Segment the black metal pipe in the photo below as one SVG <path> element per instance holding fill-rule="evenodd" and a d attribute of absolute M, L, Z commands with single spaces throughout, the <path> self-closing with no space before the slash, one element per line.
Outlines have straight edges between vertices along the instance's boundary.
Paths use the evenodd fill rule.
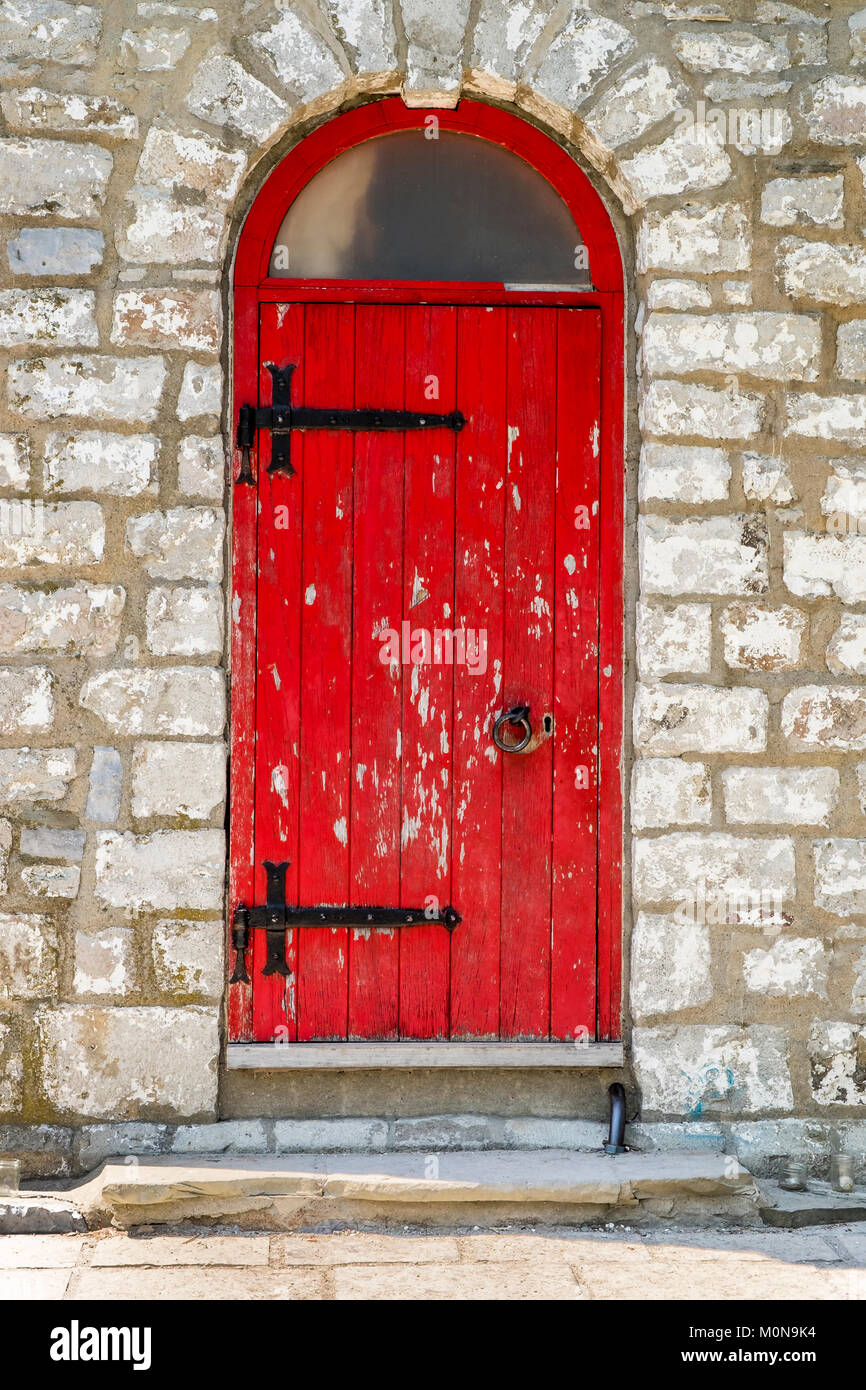
<path fill-rule="evenodd" d="M 626 1099 L 624 1087 L 620 1082 L 610 1083 L 608 1090 L 610 1102 L 610 1121 L 608 1138 L 604 1145 L 604 1153 L 611 1155 L 616 1155 L 626 1152 L 624 1141 L 626 1118 Z"/>

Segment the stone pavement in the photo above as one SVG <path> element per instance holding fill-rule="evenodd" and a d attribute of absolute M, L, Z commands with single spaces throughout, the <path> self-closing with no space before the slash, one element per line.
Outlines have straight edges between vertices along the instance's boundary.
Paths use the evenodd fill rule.
<path fill-rule="evenodd" d="M 447 1234 L 408 1230 L 398 1234 L 350 1231 L 310 1234 L 251 1234 L 187 1230 L 169 1233 L 142 1229 L 134 1236 L 107 1229 L 87 1235 L 0 1236 L 0 1299 L 58 1300 L 387 1299 L 414 1300 L 476 1299 L 827 1300 L 866 1299 L 866 1229 L 851 1224 L 797 1231 L 664 1229 L 651 1232 L 484 1230 Z"/>

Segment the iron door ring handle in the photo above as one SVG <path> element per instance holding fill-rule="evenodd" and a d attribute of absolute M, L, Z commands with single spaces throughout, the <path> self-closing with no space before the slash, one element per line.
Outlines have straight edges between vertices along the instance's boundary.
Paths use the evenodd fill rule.
<path fill-rule="evenodd" d="M 511 753 L 520 753 L 526 750 L 532 739 L 532 730 L 529 718 L 529 705 L 517 705 L 506 711 L 498 717 L 494 724 L 492 732 L 493 742 L 501 751 Z M 509 743 L 502 740 L 500 730 L 505 723 L 519 725 L 523 728 L 523 736 L 517 742 Z"/>

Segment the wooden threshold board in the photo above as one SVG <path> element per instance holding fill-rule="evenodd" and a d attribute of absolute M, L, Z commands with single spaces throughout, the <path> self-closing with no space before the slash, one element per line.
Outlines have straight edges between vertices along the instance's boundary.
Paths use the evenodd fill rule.
<path fill-rule="evenodd" d="M 617 1068 L 623 1066 L 623 1047 L 621 1042 L 596 1043 L 578 1046 L 572 1043 L 431 1042 L 230 1043 L 225 1057 L 228 1070 L 391 1068 L 457 1068 L 472 1069 L 483 1067 L 520 1069 L 543 1068 Z"/>

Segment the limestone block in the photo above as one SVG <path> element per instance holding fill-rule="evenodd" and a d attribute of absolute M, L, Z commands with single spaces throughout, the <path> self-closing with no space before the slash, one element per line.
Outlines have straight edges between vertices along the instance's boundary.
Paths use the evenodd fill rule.
<path fill-rule="evenodd" d="M 0 346 L 7 348 L 30 344 L 54 347 L 97 346 L 99 339 L 95 316 L 95 300 L 93 292 L 88 290 L 54 288 L 50 289 L 13 289 L 0 291 Z"/>
<path fill-rule="evenodd" d="M 216 290 L 174 289 L 168 290 L 127 290 L 115 296 L 111 338 L 114 343 L 125 346 L 142 346 L 160 349 L 182 348 L 190 351 L 217 352 L 219 348 L 222 316 L 220 297 Z"/>
<path fill-rule="evenodd" d="M 224 211 L 218 207 L 214 209 L 180 201 L 170 194 L 157 189 L 134 188 L 127 197 L 133 209 L 133 217 L 128 227 L 118 233 L 117 242 L 119 253 L 126 261 L 149 264 L 185 264 L 193 262 L 217 263 L 219 259 L 222 237 L 226 227 Z M 122 330 L 122 326 L 113 330 L 113 341 L 119 341 L 114 335 Z"/>
<path fill-rule="evenodd" d="M 222 436 L 208 436 L 190 435 L 181 440 L 178 452 L 178 490 L 186 496 L 216 501 L 222 501 L 224 489 L 225 461 L 225 446 Z"/>
<path fill-rule="evenodd" d="M 216 51 L 203 60 L 196 70 L 186 104 L 193 114 L 214 124 L 227 126 L 257 144 L 263 144 L 271 139 L 284 123 L 288 115 L 284 103 L 271 89 L 254 77 L 236 59 Z"/>
<path fill-rule="evenodd" d="M 671 609 L 638 603 L 636 613 L 636 642 L 638 669 L 642 679 L 661 678 L 671 674 L 688 673 L 708 674 L 710 670 L 711 646 L 711 609 L 709 604 L 681 604 Z"/>
<path fill-rule="evenodd" d="M 219 999 L 225 986 L 224 964 L 225 928 L 221 921 L 197 921 L 168 918 L 157 923 L 152 934 L 152 952 L 154 972 L 158 987 L 164 992 L 178 996 L 202 996 Z"/>
<path fill-rule="evenodd" d="M 123 766 L 119 751 L 109 746 L 96 746 L 93 751 L 85 816 L 87 821 L 108 824 L 116 823 L 120 810 L 123 779 Z"/>
<path fill-rule="evenodd" d="M 147 638 L 148 649 L 157 656 L 201 656 L 222 652 L 224 640 L 224 599 L 221 589 L 215 585 L 197 587 L 160 585 L 152 588 L 148 594 L 146 606 Z"/>
<path fill-rule="evenodd" d="M 142 742 L 135 745 L 132 768 L 132 813 L 137 818 L 161 816 L 175 817 L 182 816 L 190 820 L 208 820 L 225 799 L 226 749 L 224 744 L 180 742 Z"/>
<path fill-rule="evenodd" d="M 697 922 L 684 923 L 669 915 L 640 912 L 636 918 L 631 947 L 631 1006 L 634 1020 L 644 1019 L 657 1014 L 671 1013 L 705 1004 L 712 998 L 710 939 L 709 926 Z"/>
<path fill-rule="evenodd" d="M 26 0 L 26 3 L 6 3 L 0 13 L 0 59 L 24 59 L 28 62 L 43 61 L 89 66 L 94 63 L 102 30 L 103 14 L 99 7 L 57 0 Z"/>
<path fill-rule="evenodd" d="M 866 690 L 857 687 L 814 685 L 793 689 L 783 699 L 781 720 L 782 733 L 793 750 L 811 751 L 817 748 L 833 748 L 859 751 L 866 748 Z"/>
<path fill-rule="evenodd" d="M 95 932 L 77 931 L 75 938 L 75 964 L 73 986 L 75 994 L 80 997 L 95 996 L 126 996 L 134 989 L 133 929 L 126 927 L 110 927 Z"/>
<path fill-rule="evenodd" d="M 774 671 L 790 669 L 800 665 L 803 642 L 807 627 L 807 617 L 801 610 L 785 605 L 775 607 L 739 601 L 726 607 L 720 618 L 726 664 L 734 670 Z"/>
<path fill-rule="evenodd" d="M 751 264 L 752 234 L 746 208 L 737 203 L 721 203 L 709 208 L 689 204 L 665 213 L 651 212 L 645 215 L 638 228 L 636 251 L 638 272 L 642 274 L 651 268 L 705 274 L 714 272 L 747 270 Z"/>
<path fill-rule="evenodd" d="M 136 185 L 173 192 L 179 188 L 202 193 L 210 201 L 230 203 L 238 192 L 247 165 L 247 155 L 241 150 L 232 150 L 204 135 L 187 136 L 176 130 L 152 126 L 144 142 L 136 173 Z"/>
<path fill-rule="evenodd" d="M 759 752 L 766 747 L 768 704 L 767 695 L 762 691 L 746 687 L 727 689 L 706 685 L 655 684 L 637 686 L 634 708 L 634 738 L 636 748 L 647 755 L 701 753 Z"/>
<path fill-rule="evenodd" d="M 121 585 L 98 585 L 75 580 L 70 586 L 43 589 L 0 583 L 0 654 L 56 654 L 106 656 L 117 650 L 126 595 Z"/>
<path fill-rule="evenodd" d="M 121 36 L 120 56 L 122 64 L 147 72 L 171 71 L 180 63 L 189 46 L 191 39 L 189 31 L 183 28 L 170 29 L 153 26 L 139 31 L 126 29 Z"/>
<path fill-rule="evenodd" d="M 621 175 L 637 206 L 660 197 L 713 189 L 724 185 L 732 174 L 732 165 L 722 139 L 715 127 L 699 129 L 683 125 L 657 146 L 645 147 L 621 165 Z"/>
<path fill-rule="evenodd" d="M 195 667 L 163 667 L 159 669 L 119 668 L 91 676 L 83 685 L 79 701 L 83 708 L 90 710 L 113 730 L 122 735 L 204 736 L 221 734 L 225 718 L 225 698 L 224 683 L 220 672 L 211 668 Z"/>
<path fill-rule="evenodd" d="M 825 996 L 829 957 L 824 944 L 816 938 L 800 938 L 779 936 L 768 949 L 758 948 L 744 953 L 744 977 L 747 990 L 751 993 L 771 998 L 792 998 L 814 994 Z"/>
<path fill-rule="evenodd" d="M 223 569 L 223 543 L 225 524 L 222 513 L 208 507 L 177 507 L 166 511 L 157 511 L 130 518 L 126 528 L 127 545 L 132 554 L 143 561 L 146 570 L 152 577 L 172 580 L 188 578 L 219 583 Z"/>
<path fill-rule="evenodd" d="M 185 366 L 179 396 L 177 410 L 178 418 L 182 421 L 208 414 L 220 415 L 222 410 L 222 371 L 219 364 L 203 364 L 188 362 Z"/>
<path fill-rule="evenodd" d="M 826 911 L 841 917 L 866 913 L 866 842 L 859 839 L 835 838 L 817 841 L 813 845 L 815 880 L 815 904 Z"/>
<path fill-rule="evenodd" d="M 634 842 L 633 889 L 636 902 L 647 904 L 670 902 L 691 903 L 699 893 L 721 894 L 734 904 L 767 892 L 785 901 L 793 899 L 796 889 L 794 842 L 789 837 L 753 838 L 719 832 L 689 832 L 683 831 L 652 838 L 637 838 Z"/>
<path fill-rule="evenodd" d="M 789 393 L 786 402 L 787 417 L 784 428 L 785 436 L 795 436 L 841 442 L 856 447 L 866 446 L 866 396 L 859 395 L 823 396 L 813 393 Z"/>
<path fill-rule="evenodd" d="M 730 374 L 743 373 L 766 379 L 813 381 L 818 377 L 822 330 L 818 318 L 792 314 L 758 312 L 696 316 L 691 314 L 651 313 L 645 327 L 643 337 L 643 355 L 647 372 L 658 375 L 687 375 L 696 371 L 712 371 Z"/>
<path fill-rule="evenodd" d="M 866 1046 L 866 1029 L 841 1021 L 814 1021 L 809 1038 L 809 1056 L 812 1094 L 818 1105 L 866 1105 L 866 1084 L 862 1060 Z"/>
<path fill-rule="evenodd" d="M 705 447 L 646 442 L 642 447 L 640 460 L 639 501 L 667 501 L 699 504 L 727 499 L 731 467 L 724 450 Z M 648 327 L 656 316 L 652 315 Z"/>
<path fill-rule="evenodd" d="M 804 115 L 811 139 L 821 144 L 838 145 L 862 145 L 866 137 L 866 82 L 860 78 L 843 74 L 834 74 L 817 81 L 804 95 Z"/>
<path fill-rule="evenodd" d="M 645 593 L 675 595 L 691 593 L 714 594 L 760 594 L 768 589 L 768 536 L 765 520 L 759 515 L 733 514 L 699 518 L 677 519 L 653 516 L 641 517 L 639 523 L 639 550 L 642 588 Z"/>
<path fill-rule="evenodd" d="M 750 1027 L 685 1025 L 634 1029 L 634 1059 L 644 1112 L 697 1116 L 706 1110 L 745 1115 L 792 1109 L 793 1097 L 788 1067 L 788 1041 L 785 1028 L 758 1024 Z"/>
<path fill-rule="evenodd" d="M 57 970 L 57 944 L 55 930 L 49 918 L 41 915 L 24 915 L 0 913 L 0 1000 L 27 1000 L 51 998 L 58 988 Z"/>
<path fill-rule="evenodd" d="M 138 138 L 138 120 L 134 113 L 111 97 L 103 95 L 92 96 L 82 93 L 58 92 L 35 87 L 8 90 L 0 95 L 0 107 L 11 129 L 34 133 L 44 132 L 99 134 L 114 138 L 134 140 Z"/>
<path fill-rule="evenodd" d="M 833 767 L 805 768 L 780 768 L 751 766 L 726 768 L 721 773 L 726 819 L 732 824 L 751 824 L 827 825 L 839 798 L 839 772 Z"/>
<path fill-rule="evenodd" d="M 670 380 L 654 380 L 647 388 L 639 405 L 639 419 L 644 432 L 651 436 L 694 436 L 712 441 L 750 439 L 761 430 L 765 409 L 764 398 L 753 393 L 739 390 L 719 390 L 701 385 Z"/>
<path fill-rule="evenodd" d="M 761 193 L 761 221 L 767 225 L 778 227 L 788 227 L 803 223 L 840 229 L 843 225 L 844 180 L 842 174 L 802 178 L 782 177 L 770 180 Z"/>
<path fill-rule="evenodd" d="M 829 670 L 837 675 L 866 675 L 866 614 L 842 613 L 839 625 L 828 643 L 826 660 Z"/>
<path fill-rule="evenodd" d="M 290 107 L 305 105 L 342 84 L 347 76 L 336 54 L 297 8 L 279 10 L 278 19 L 269 27 L 253 34 L 251 42 L 262 54 L 289 95 Z"/>
<path fill-rule="evenodd" d="M 698 762 L 687 762 L 678 758 L 642 758 L 635 762 L 632 773 L 631 806 L 631 823 L 634 830 L 662 828 L 680 824 L 708 824 L 711 818 L 711 797 L 709 773 L 705 764 Z"/>
<path fill-rule="evenodd" d="M 46 1098 L 60 1116 L 72 1118 L 125 1120 L 149 1116 L 207 1116 L 213 1114 L 216 1098 L 216 1071 L 219 1046 L 217 1009 L 201 1007 L 113 1007 L 65 1004 L 41 1009 L 37 1019 L 41 1045 L 41 1079 Z"/>
<path fill-rule="evenodd" d="M 106 198 L 108 181 L 113 165 L 112 155 L 97 144 L 75 144 L 63 141 L 9 137 L 0 139 L 0 215 L 62 218 L 69 220 L 97 218 Z"/>
<path fill-rule="evenodd" d="M 80 416 L 93 423 L 113 419 L 129 423 L 150 423 L 156 416 L 166 375 L 165 360 L 159 356 L 117 358 L 108 356 L 93 355 L 79 358 L 35 358 L 11 363 L 8 372 L 10 408 L 32 419 L 53 419 L 59 416 Z"/>
<path fill-rule="evenodd" d="M 62 493 L 90 492 L 112 496 L 131 497 L 155 489 L 157 460 L 160 447 L 160 438 L 152 434 L 126 436 L 104 431 L 83 431 L 79 432 L 52 432 L 46 437 L 44 475 L 46 492 Z"/>
<path fill-rule="evenodd" d="M 76 750 L 72 748 L 56 748 L 48 749 L 22 748 L 0 750 L 0 803 L 11 804 L 47 801 L 56 802 L 63 800 L 76 773 Z"/>
<path fill-rule="evenodd" d="M 103 233 L 95 229 L 70 227 L 52 228 L 22 228 L 15 238 L 7 242 L 7 259 L 12 272 L 17 275 L 63 277 L 89 274 L 102 262 L 104 247 Z"/>
<path fill-rule="evenodd" d="M 46 666 L 0 668 L 0 733 L 5 737 L 50 730 L 55 716 L 54 679 Z M 4 750 L 13 754 L 17 750 Z"/>

